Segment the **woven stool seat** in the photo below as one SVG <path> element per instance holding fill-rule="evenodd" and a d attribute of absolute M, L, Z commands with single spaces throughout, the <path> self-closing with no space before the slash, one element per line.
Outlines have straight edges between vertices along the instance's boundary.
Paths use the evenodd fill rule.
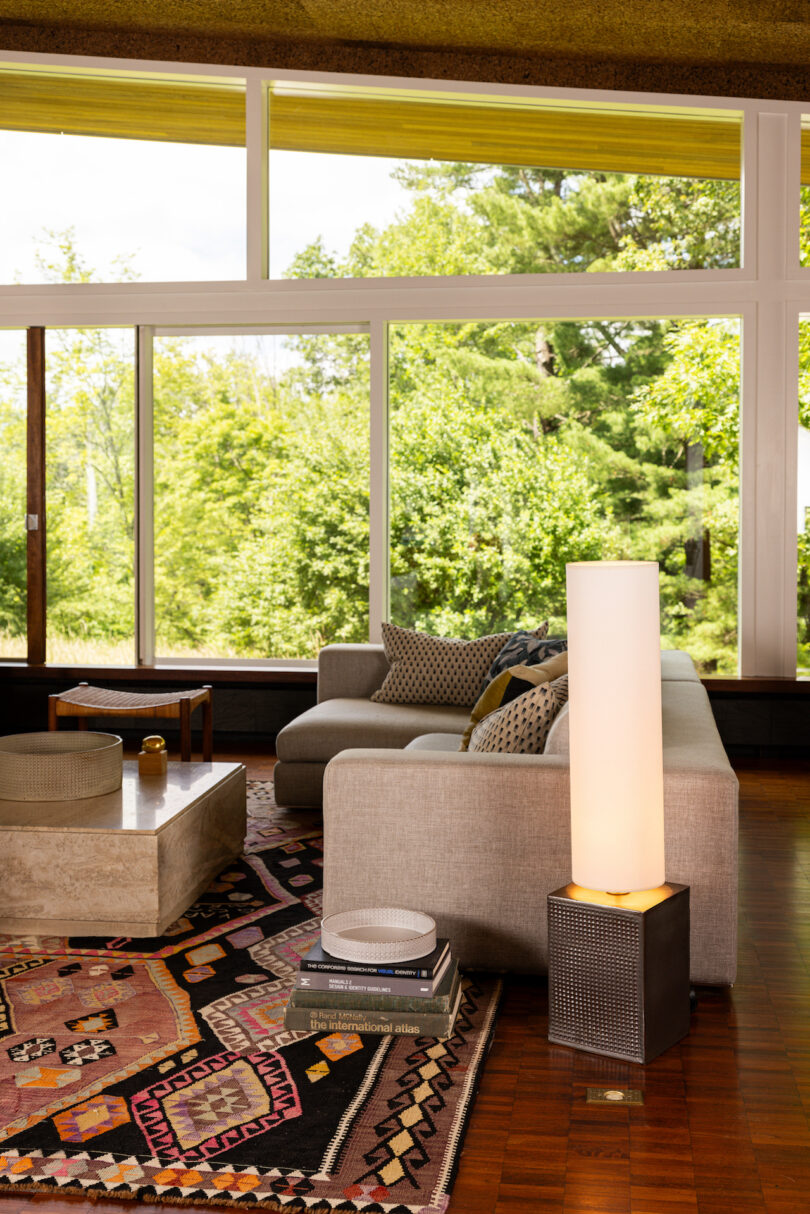
<path fill-rule="evenodd" d="M 76 718 L 79 728 L 86 728 L 86 718 L 94 716 L 123 716 L 127 717 L 176 719 L 180 721 L 181 743 L 181 761 L 191 761 L 191 712 L 201 704 L 203 709 L 203 760 L 213 761 L 212 691 L 210 686 L 162 693 L 149 692 L 141 693 L 106 689 L 82 683 L 59 694 L 49 696 L 49 730 L 58 729 L 58 717 L 65 716 Z"/>

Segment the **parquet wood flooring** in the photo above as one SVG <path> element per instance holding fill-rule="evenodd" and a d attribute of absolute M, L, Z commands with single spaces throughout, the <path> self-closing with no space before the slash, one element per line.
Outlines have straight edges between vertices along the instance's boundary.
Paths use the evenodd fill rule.
<path fill-rule="evenodd" d="M 741 784 L 740 845 L 740 944 L 738 981 L 730 992 L 701 987 L 689 1037 L 645 1068 L 555 1046 L 546 1041 L 547 991 L 544 979 L 510 978 L 463 1152 L 449 1214 L 769 1214 L 810 1214 L 810 762 L 736 764 Z M 119 1203 L 0 1195 L 0 1214 L 122 1214 Z M 645 1093 L 641 1108 L 589 1106 L 584 1102 L 587 1086 L 638 1087 Z M 273 760 L 244 754 L 250 777 L 268 778 Z"/>

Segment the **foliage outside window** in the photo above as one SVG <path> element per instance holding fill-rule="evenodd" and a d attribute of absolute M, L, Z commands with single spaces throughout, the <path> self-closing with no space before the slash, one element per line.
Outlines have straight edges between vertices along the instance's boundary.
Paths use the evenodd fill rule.
<path fill-rule="evenodd" d="M 368 338 L 360 334 L 331 337 L 159 338 L 155 350 L 155 574 L 157 655 L 232 658 L 313 658 L 325 642 L 368 640 L 369 455 Z"/>
<path fill-rule="evenodd" d="M 134 345 L 132 329 L 48 329 L 46 349 L 46 449 L 48 662 L 79 664 L 132 664 L 135 649 L 134 570 Z"/>
<path fill-rule="evenodd" d="M 592 559 L 654 559 L 661 565 L 662 645 L 687 648 L 704 670 L 734 670 L 736 661 L 739 342 L 736 322 L 545 322 L 530 324 L 398 327 L 392 343 L 391 475 L 392 479 L 391 570 L 392 619 L 402 625 L 467 637 L 550 619 L 553 632 L 565 633 L 565 562 Z"/>

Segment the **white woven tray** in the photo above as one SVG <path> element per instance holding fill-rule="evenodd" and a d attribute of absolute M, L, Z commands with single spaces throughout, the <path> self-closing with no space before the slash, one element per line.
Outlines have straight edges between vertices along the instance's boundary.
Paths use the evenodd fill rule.
<path fill-rule="evenodd" d="M 87 731 L 63 732 L 53 731 L 0 737 L 0 799 L 16 801 L 44 801 L 73 800 L 99 796 L 122 787 L 123 742 L 117 735 Z"/>
<path fill-rule="evenodd" d="M 344 960 L 373 963 L 396 963 L 417 959 L 431 953 L 436 947 L 436 923 L 428 914 L 400 908 L 380 907 L 355 910 L 331 915 L 323 919 L 321 925 L 321 944 L 325 952 Z"/>

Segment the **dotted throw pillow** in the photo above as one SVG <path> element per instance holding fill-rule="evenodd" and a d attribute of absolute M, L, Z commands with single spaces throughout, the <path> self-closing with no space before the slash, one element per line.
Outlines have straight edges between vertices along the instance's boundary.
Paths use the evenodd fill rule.
<path fill-rule="evenodd" d="M 471 708 L 477 699 L 481 683 L 494 658 L 509 637 L 509 633 L 495 634 L 468 641 L 438 637 L 384 623 L 382 627 L 384 651 L 391 667 L 381 688 L 370 697 L 377 703 L 454 705 Z M 533 634 L 538 637 L 544 636 L 548 626 L 545 622 Z"/>
<path fill-rule="evenodd" d="M 551 682 L 544 682 L 488 715 L 474 728 L 468 747 L 469 751 L 538 754 L 543 752 L 547 735 L 555 717 L 568 698 L 568 676 L 564 675 Z"/>

